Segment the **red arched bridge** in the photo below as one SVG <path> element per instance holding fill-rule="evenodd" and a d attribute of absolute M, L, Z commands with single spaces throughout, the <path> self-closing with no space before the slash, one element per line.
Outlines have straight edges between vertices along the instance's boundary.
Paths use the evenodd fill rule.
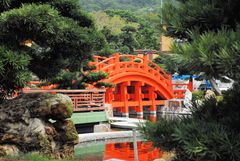
<path fill-rule="evenodd" d="M 107 88 L 105 94 L 105 90 L 98 90 L 94 89 L 90 90 L 48 90 L 55 87 L 48 87 L 47 85 L 47 89 L 41 87 L 41 90 L 23 89 L 24 93 L 42 92 L 59 93 L 63 93 L 71 97 L 73 102 L 75 112 L 99 111 L 105 109 L 104 104 L 105 102 L 111 104 L 114 111 L 119 111 L 124 116 L 128 116 L 130 110 L 136 112 L 141 118 L 143 115 L 143 108 L 148 107 L 150 113 L 155 115 L 157 110 L 157 106 L 161 106 L 165 105 L 165 101 L 174 98 L 183 98 L 187 88 L 192 89 L 192 83 L 186 84 L 173 84 L 171 75 L 170 75 L 165 72 L 157 65 L 151 61 L 147 59 L 147 56 L 141 57 L 133 55 L 119 55 L 118 53 L 111 57 L 107 58 L 98 56 L 94 56 L 94 61 L 89 64 L 97 66 L 95 72 L 103 71 L 109 74 L 109 77 L 103 81 L 115 84 L 115 88 Z M 181 88 L 185 86 L 185 89 Z"/>
<path fill-rule="evenodd" d="M 133 110 L 137 112 L 137 114 L 142 116 L 143 112 L 143 106 L 147 106 L 150 107 L 150 111 L 152 114 L 156 114 L 156 109 L 158 105 L 161 106 L 165 104 L 165 100 L 168 100 L 174 98 L 183 98 L 185 90 L 173 90 L 173 86 L 172 81 L 172 77 L 161 69 L 158 65 L 147 59 L 148 56 L 140 57 L 133 55 L 119 55 L 117 52 L 114 56 L 107 58 L 96 56 L 94 58 L 94 62 L 89 63 L 96 66 L 96 71 L 103 71 L 109 74 L 109 77 L 103 81 L 115 84 L 115 88 L 108 88 L 106 91 L 106 102 L 112 104 L 113 110 L 117 110 L 121 112 L 123 116 L 128 116 L 129 110 Z M 177 86 L 181 86 L 187 84 L 178 84 Z"/>

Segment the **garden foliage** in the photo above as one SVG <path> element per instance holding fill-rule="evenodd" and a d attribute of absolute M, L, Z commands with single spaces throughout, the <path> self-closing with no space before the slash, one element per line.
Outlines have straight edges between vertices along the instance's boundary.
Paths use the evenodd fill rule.
<path fill-rule="evenodd" d="M 171 120 L 162 119 L 155 123 L 148 123 L 143 127 L 143 131 L 148 139 L 154 142 L 155 146 L 159 147 L 164 150 L 174 152 L 176 155 L 174 161 L 236 161 L 240 160 L 240 130 L 239 126 L 240 122 L 240 107 L 239 103 L 240 89 L 239 64 L 240 52 L 239 47 L 240 37 L 239 33 L 240 13 L 238 9 L 240 6 L 240 2 L 236 0 L 222 1 L 224 0 L 178 0 L 178 5 L 166 4 L 163 10 L 163 17 L 166 24 L 166 35 L 176 38 L 176 42 L 172 48 L 172 54 L 163 58 L 154 60 L 159 64 L 163 64 L 165 68 L 172 73 L 176 72 L 181 73 L 196 74 L 202 77 L 210 80 L 214 86 L 214 79 L 220 79 L 225 80 L 229 78 L 233 79 L 235 83 L 233 88 L 224 93 L 222 99 L 210 98 L 203 100 L 193 102 L 192 109 L 192 115 L 187 117 Z M 173 63 L 177 67 L 172 67 Z"/>
<path fill-rule="evenodd" d="M 12 93 L 15 89 L 21 88 L 31 79 L 30 75 L 37 75 L 41 80 L 45 79 L 49 81 L 53 80 L 56 76 L 60 77 L 62 69 L 69 73 L 67 77 L 62 78 L 62 80 L 71 77 L 71 79 L 81 79 L 85 76 L 84 67 L 91 58 L 93 54 L 93 50 L 98 50 L 105 45 L 105 40 L 103 35 L 97 30 L 91 17 L 82 11 L 77 0 L 22 0 L 4 0 L 0 2 L 0 86 L 0 92 L 2 96 L 5 96 Z"/>
<path fill-rule="evenodd" d="M 240 135 L 240 130 L 239 126 L 240 122 L 240 110 L 239 105 L 240 85 L 235 83 L 235 87 L 224 94 L 224 99 L 217 102 L 215 98 L 210 98 L 201 103 L 193 103 L 192 112 L 193 112 L 192 116 L 183 117 L 176 119 L 170 120 L 162 119 L 155 123 L 147 123 L 142 129 L 147 139 L 153 141 L 154 145 L 165 151 L 175 152 L 176 156 L 175 155 L 174 161 L 197 161 L 236 161 L 240 160 L 240 141 L 239 143 Z"/>

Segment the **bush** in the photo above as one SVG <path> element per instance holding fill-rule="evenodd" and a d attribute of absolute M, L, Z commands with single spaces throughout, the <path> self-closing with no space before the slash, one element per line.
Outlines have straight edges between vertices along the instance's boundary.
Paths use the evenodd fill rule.
<path fill-rule="evenodd" d="M 168 152 L 173 150 L 175 146 L 173 138 L 171 134 L 174 132 L 175 127 L 178 123 L 178 121 L 176 120 L 172 120 L 160 119 L 159 121 L 154 123 L 148 122 L 144 125 L 141 127 L 141 131 L 144 135 L 147 140 L 151 140 L 153 142 L 154 146 L 159 147 L 161 150 L 168 151 Z"/>
<path fill-rule="evenodd" d="M 99 81 L 108 77 L 108 73 L 106 73 L 101 71 L 99 72 L 89 72 L 84 79 L 84 83 L 85 82 L 91 83 Z"/>
<path fill-rule="evenodd" d="M 104 87 L 107 88 L 113 88 L 116 86 L 114 84 L 106 82 L 97 82 L 95 86 L 98 88 Z"/>
<path fill-rule="evenodd" d="M 124 46 L 120 48 L 120 52 L 124 54 L 129 54 L 130 52 L 130 50 L 128 46 Z"/>
<path fill-rule="evenodd" d="M 192 100 L 194 101 L 199 100 L 203 100 L 205 95 L 205 91 L 193 91 L 192 94 Z"/>
<path fill-rule="evenodd" d="M 134 62 L 141 63 L 142 63 L 142 60 L 140 59 L 134 59 Z"/>
<path fill-rule="evenodd" d="M 221 161 L 240 161 L 240 145 L 239 141 L 240 137 L 240 104 L 239 100 L 240 90 L 240 84 L 236 83 L 233 88 L 225 93 L 223 98 L 219 101 L 215 98 L 211 98 L 204 100 L 199 104 L 193 103 L 192 111 L 192 115 L 188 117 L 181 118 L 180 120 L 173 120 L 169 121 L 165 120 L 161 120 L 156 123 L 147 123 L 142 129 L 142 131 L 145 135 L 147 139 L 153 141 L 154 145 L 164 150 L 170 151 L 174 151 L 176 155 L 174 161 Z"/>
<path fill-rule="evenodd" d="M 115 50 L 110 48 L 110 46 L 109 48 L 108 46 L 104 48 L 98 52 L 97 53 L 96 55 L 105 57 L 109 57 L 114 54 Z"/>

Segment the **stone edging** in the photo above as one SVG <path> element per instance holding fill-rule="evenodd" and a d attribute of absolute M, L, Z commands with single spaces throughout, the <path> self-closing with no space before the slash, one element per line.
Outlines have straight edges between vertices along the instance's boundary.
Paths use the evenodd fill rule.
<path fill-rule="evenodd" d="M 108 140 L 112 139 L 129 138 L 133 138 L 133 132 L 131 131 L 119 131 L 117 132 L 107 132 L 93 133 L 81 134 L 77 135 L 79 136 L 79 143 L 82 143 L 92 141 Z M 140 137 L 142 136 L 139 131 L 137 131 L 137 135 L 135 136 Z"/>

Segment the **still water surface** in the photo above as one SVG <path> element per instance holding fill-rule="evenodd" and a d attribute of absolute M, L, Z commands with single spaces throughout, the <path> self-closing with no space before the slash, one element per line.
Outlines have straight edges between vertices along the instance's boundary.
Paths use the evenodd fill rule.
<path fill-rule="evenodd" d="M 84 143 L 80 144 L 75 147 L 75 155 L 79 160 L 84 161 L 134 161 L 133 141 L 128 139 L 124 139 L 126 140 L 117 140 L 105 142 L 92 142 Z M 140 137 L 137 143 L 138 147 L 138 157 L 139 161 L 153 161 L 156 159 L 162 158 L 166 153 L 165 153 L 159 149 L 153 147 L 151 142 L 143 141 L 142 142 Z M 180 116 L 176 115 L 157 115 L 157 117 L 146 116 L 143 118 L 151 121 L 154 122 L 158 120 L 163 117 L 168 119 L 172 119 Z M 120 129 L 116 130 L 119 131 Z"/>
<path fill-rule="evenodd" d="M 110 143 L 104 144 L 106 143 L 97 144 L 99 143 L 88 145 L 81 145 L 75 148 L 76 157 L 81 160 L 86 161 L 134 161 L 134 156 L 133 143 L 131 142 L 124 142 L 120 143 Z M 138 141 L 137 143 L 138 149 L 138 153 L 139 161 L 152 161 L 161 157 L 163 153 L 158 149 L 153 147 L 151 142 Z"/>

